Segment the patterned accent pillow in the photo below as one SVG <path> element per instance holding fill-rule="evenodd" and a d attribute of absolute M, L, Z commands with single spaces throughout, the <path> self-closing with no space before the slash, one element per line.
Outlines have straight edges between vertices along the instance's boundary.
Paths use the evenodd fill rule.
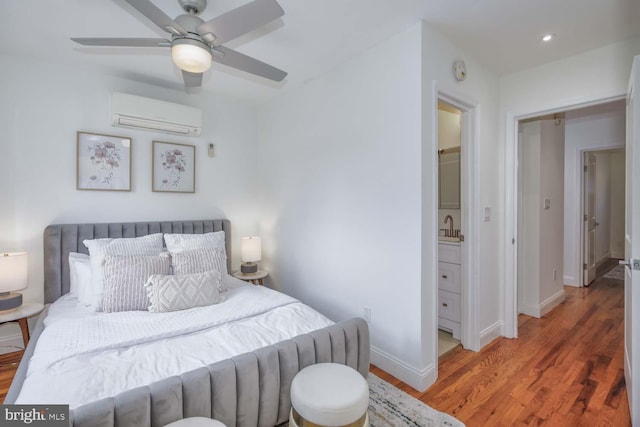
<path fill-rule="evenodd" d="M 210 272 L 186 275 L 151 275 L 144 286 L 145 286 L 150 303 L 148 310 L 151 312 L 168 312 L 216 304 L 221 301 L 219 290 L 221 279 L 219 271 L 208 271 Z"/>
<path fill-rule="evenodd" d="M 104 276 L 103 267 L 106 255 L 158 255 L 162 250 L 163 246 L 162 233 L 158 233 L 136 238 L 108 238 L 88 240 L 83 241 L 84 245 L 88 248 L 90 255 L 90 260 L 92 277 L 91 282 L 91 289 L 88 300 L 91 306 L 97 311 L 101 311 L 102 307 L 102 301 L 104 290 Z"/>
<path fill-rule="evenodd" d="M 149 306 L 149 299 L 144 285 L 150 276 L 158 274 L 164 275 L 169 274 L 171 262 L 169 255 L 162 254 L 157 256 L 134 255 L 106 255 L 104 262 L 104 282 L 105 288 L 102 304 L 102 311 L 107 312 L 134 311 L 147 310 Z"/>
<path fill-rule="evenodd" d="M 223 280 L 227 275 L 227 260 L 226 253 L 224 248 L 210 248 L 206 249 L 200 249 L 177 252 L 178 253 L 171 253 L 173 270 L 173 274 L 180 275 L 202 273 L 215 270 L 221 273 Z"/>

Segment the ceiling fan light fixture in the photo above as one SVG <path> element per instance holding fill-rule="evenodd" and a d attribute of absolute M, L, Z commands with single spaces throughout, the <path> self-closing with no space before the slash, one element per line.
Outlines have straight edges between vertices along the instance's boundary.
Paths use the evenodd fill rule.
<path fill-rule="evenodd" d="M 176 66 L 177 66 L 182 70 L 193 73 L 202 73 L 210 69 L 212 57 L 209 47 L 200 41 L 187 38 L 180 38 L 173 41 L 171 49 L 172 59 Z"/>

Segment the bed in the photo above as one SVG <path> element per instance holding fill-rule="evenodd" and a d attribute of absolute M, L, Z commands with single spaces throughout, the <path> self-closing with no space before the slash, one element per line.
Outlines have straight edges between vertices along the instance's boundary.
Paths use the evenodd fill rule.
<path fill-rule="evenodd" d="M 106 346 L 80 350 L 80 358 L 96 356 L 119 359 L 128 352 L 138 352 L 157 375 L 169 374 L 148 383 L 127 388 L 109 396 L 72 396 L 71 420 L 74 427 L 101 426 L 110 427 L 133 426 L 161 426 L 182 418 L 200 416 L 218 419 L 228 426 L 274 426 L 287 420 L 290 407 L 289 392 L 292 379 L 299 370 L 313 363 L 331 362 L 345 364 L 354 368 L 366 377 L 369 369 L 369 335 L 367 325 L 362 319 L 353 319 L 334 324 L 324 323 L 319 313 L 307 311 L 308 307 L 285 296 L 264 288 L 237 282 L 229 289 L 226 303 L 230 308 L 225 316 L 202 309 L 181 317 L 191 317 L 209 322 L 196 332 L 187 326 L 179 326 L 170 337 L 159 335 L 157 342 L 120 348 L 126 341 L 99 343 Z M 55 384 L 57 377 L 45 377 L 51 369 L 42 363 L 43 354 L 56 355 L 55 363 L 69 363 L 67 372 L 82 372 L 82 361 L 64 357 L 70 343 L 59 343 L 51 337 L 52 332 L 80 324 L 73 305 L 67 295 L 70 286 L 68 256 L 70 252 L 88 252 L 82 243 L 84 239 L 141 237 L 155 233 L 201 234 L 224 230 L 227 267 L 230 272 L 230 222 L 226 220 L 192 221 L 49 225 L 44 232 L 45 303 L 53 303 L 40 316 L 15 377 L 4 403 L 52 404 L 56 402 L 38 401 L 38 389 L 33 383 L 42 377 Z M 228 349 L 230 356 L 207 364 L 201 363 L 198 352 L 199 333 L 216 333 L 211 342 L 222 345 L 235 333 L 247 330 L 244 323 L 258 320 L 269 331 L 284 329 L 290 334 L 311 328 L 306 332 L 279 340 L 277 334 L 270 337 L 267 345 L 250 344 L 249 350 L 241 353 L 235 342 Z M 273 312 L 267 307 L 249 314 L 246 319 L 233 318 L 243 298 L 254 298 L 257 292 L 257 298 L 276 306 L 273 311 L 300 312 L 306 318 L 315 318 L 301 326 L 291 326 L 287 317 L 268 326 Z M 163 352 L 145 346 L 157 345 L 174 338 L 170 345 L 179 355 L 169 362 L 161 360 L 149 362 L 150 355 Z M 37 376 L 39 366 L 44 377 Z M 69 384 L 78 380 L 69 378 Z M 319 325 L 329 325 L 315 330 Z"/>

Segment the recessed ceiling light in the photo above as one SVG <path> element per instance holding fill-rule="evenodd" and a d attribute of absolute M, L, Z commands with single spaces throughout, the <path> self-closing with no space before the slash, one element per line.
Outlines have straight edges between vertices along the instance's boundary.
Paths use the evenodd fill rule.
<path fill-rule="evenodd" d="M 551 33 L 546 33 L 548 34 L 543 35 L 541 39 L 542 39 L 543 42 L 549 42 L 555 38 L 555 34 Z"/>

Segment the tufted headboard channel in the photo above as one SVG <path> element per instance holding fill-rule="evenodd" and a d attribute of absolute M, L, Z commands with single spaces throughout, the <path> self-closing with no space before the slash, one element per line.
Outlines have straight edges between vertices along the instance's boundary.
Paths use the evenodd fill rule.
<path fill-rule="evenodd" d="M 119 223 L 76 224 L 60 224 L 50 225 L 45 228 L 43 237 L 44 249 L 44 289 L 45 303 L 51 303 L 64 294 L 68 293 L 70 289 L 68 256 L 70 252 L 89 253 L 87 249 L 82 242 L 86 239 L 111 238 L 130 238 L 143 236 L 156 233 L 168 233 L 201 234 L 224 230 L 227 256 L 227 265 L 230 272 L 231 248 L 230 244 L 231 232 L 230 221 L 225 219 L 212 220 L 182 221 Z"/>

